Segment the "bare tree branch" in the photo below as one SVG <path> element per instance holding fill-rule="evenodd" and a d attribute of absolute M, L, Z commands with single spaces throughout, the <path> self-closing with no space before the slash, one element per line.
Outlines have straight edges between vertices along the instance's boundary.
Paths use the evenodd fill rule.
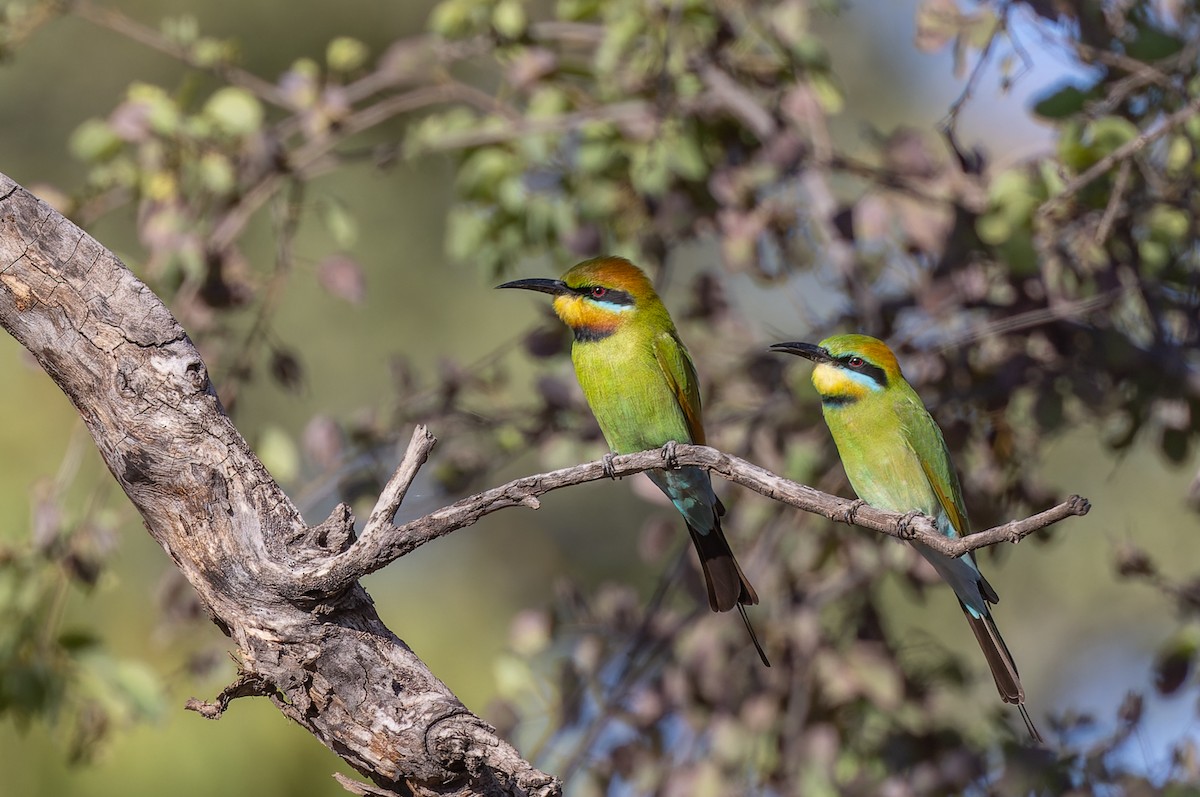
<path fill-rule="evenodd" d="M 1091 503 L 1077 495 L 1036 515 L 952 540 L 939 533 L 933 520 L 925 516 L 896 513 L 876 509 L 863 502 L 831 495 L 779 476 L 748 461 L 706 446 L 669 444 L 663 448 L 599 460 L 554 471 L 523 477 L 463 499 L 404 525 L 366 534 L 342 555 L 326 559 L 308 569 L 296 572 L 294 586 L 310 593 L 335 592 L 433 540 L 470 525 L 496 511 L 517 506 L 540 507 L 539 497 L 551 491 L 607 477 L 606 465 L 617 478 L 660 467 L 698 466 L 772 499 L 838 522 L 852 524 L 898 538 L 920 543 L 954 558 L 977 549 L 1003 542 L 1015 542 L 1066 517 L 1087 515 Z M 417 427 L 407 455 L 389 484 L 412 480 L 414 462 L 423 462 L 434 440 L 421 425 Z M 373 522 L 382 512 L 378 506 L 372 514 Z M 395 507 L 389 499 L 387 510 L 394 514 Z"/>
<path fill-rule="evenodd" d="M 429 454 L 435 444 L 436 440 L 423 425 L 418 425 L 414 429 L 409 445 L 398 467 L 381 492 L 378 500 L 368 519 L 358 544 L 370 545 L 374 536 L 394 529 L 392 521 L 420 467 L 426 462 Z"/>
<path fill-rule="evenodd" d="M 196 590 L 218 627 L 236 643 L 242 673 L 214 704 L 190 704 L 207 716 L 216 716 L 232 698 L 260 693 L 386 793 L 420 795 L 552 796 L 561 794 L 560 781 L 535 769 L 460 701 L 378 617 L 369 596 L 356 582 L 318 599 L 290 595 L 294 572 L 346 550 L 352 538 L 352 517 L 340 508 L 322 525 L 309 529 L 293 503 L 264 468 L 224 412 L 196 349 L 162 302 L 110 252 L 53 209 L 0 174 L 0 325 L 27 348 L 77 407 L 109 470 L 143 517 L 147 529 Z M 403 473 L 386 490 L 380 512 L 403 496 Z"/>

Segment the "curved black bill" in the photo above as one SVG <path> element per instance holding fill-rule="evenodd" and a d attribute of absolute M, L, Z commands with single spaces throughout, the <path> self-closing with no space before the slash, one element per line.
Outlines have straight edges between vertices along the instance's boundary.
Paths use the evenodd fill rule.
<path fill-rule="evenodd" d="M 773 344 L 769 347 L 771 351 L 790 353 L 810 360 L 816 363 L 829 362 L 835 361 L 833 357 L 826 349 L 814 344 L 799 342 L 785 342 Z"/>
<path fill-rule="evenodd" d="M 532 278 L 512 281 L 496 286 L 497 289 L 517 288 L 541 292 L 553 295 L 562 295 L 573 291 L 561 280 L 541 278 Z"/>

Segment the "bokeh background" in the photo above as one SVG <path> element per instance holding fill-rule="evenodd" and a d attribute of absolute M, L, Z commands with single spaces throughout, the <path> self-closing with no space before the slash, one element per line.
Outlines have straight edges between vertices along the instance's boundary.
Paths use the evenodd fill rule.
<path fill-rule="evenodd" d="M 103 742 L 85 764 L 69 764 L 73 734 L 67 718 L 0 722 L 0 791 L 13 795 L 215 794 L 309 795 L 345 793 L 328 775 L 342 763 L 262 700 L 239 700 L 218 723 L 181 710 L 187 697 L 211 697 L 230 679 L 226 640 L 207 622 L 176 623 L 165 611 L 185 589 L 104 470 L 70 404 L 13 340 L 0 335 L 0 545 L 22 546 L 35 531 L 38 501 L 55 494 L 68 515 L 101 517 L 106 566 L 92 589 L 60 583 L 49 622 L 57 629 L 85 629 L 103 640 L 107 681 L 97 691 L 121 690 Z M 264 377 L 238 388 L 235 422 L 269 465 L 277 464 L 309 520 L 320 520 L 334 500 L 328 475 L 290 466 L 313 416 L 374 424 L 387 415 L 401 360 L 419 375 L 504 356 L 514 383 L 569 371 L 562 359 L 547 367 L 520 355 L 519 342 L 546 309 L 534 298 L 493 292 L 497 278 L 468 259 L 446 255 L 446 217 L 453 198 L 454 163 L 446 157 L 400 158 L 384 171 L 366 163 L 314 180 L 307 189 L 293 273 L 280 295 L 271 335 L 300 356 L 304 373 L 299 390 Z M 1091 498 L 1092 514 L 1065 522 L 1055 536 L 984 557 L 991 581 L 1004 599 L 996 615 L 1018 660 L 1034 713 L 1095 711 L 1097 735 L 1113 728 L 1115 712 L 1131 688 L 1153 695 L 1154 664 L 1164 642 L 1187 625 L 1155 589 L 1121 582 L 1113 567 L 1114 553 L 1132 541 L 1155 557 L 1169 580 L 1192 576 L 1200 521 L 1185 503 L 1200 457 L 1169 463 L 1152 438 L 1116 455 L 1103 444 L 1101 429 L 1084 426 L 1054 437 L 1026 468 L 1049 488 Z M 383 618 L 473 710 L 483 712 L 503 691 L 512 620 L 522 609 L 551 602 L 557 577 L 566 574 L 587 588 L 611 579 L 628 580 L 648 597 L 660 566 L 635 555 L 643 523 L 671 512 L 628 484 L 602 483 L 547 496 L 542 510 L 500 512 L 398 562 L 365 582 Z M 69 14 L 38 30 L 0 64 L 0 169 L 33 191 L 70 193 L 84 184 L 87 168 L 70 155 L 72 132 L 89 117 L 105 117 L 134 80 L 175 88 L 192 78 L 176 60 Z M 922 52 L 915 47 L 917 2 L 853 3 L 811 20 L 825 43 L 846 105 L 832 125 L 840 146 L 849 153 L 869 149 L 873 134 L 905 125 L 931 131 L 965 87 L 951 51 Z M 205 33 L 238 40 L 244 68 L 271 79 L 304 55 L 320 60 L 333 34 L 356 37 L 374 51 L 425 26 L 432 2 L 149 2 L 122 0 L 120 11 L 153 27 L 166 17 L 192 16 Z M 994 163 L 1015 162 L 1054 149 L 1054 131 L 1029 113 L 1034 97 L 1088 72 L 1053 46 L 1052 34 L 1026 21 L 1030 64 L 1006 91 L 998 67 L 984 71 L 958 125 L 962 143 L 985 149 Z M 744 274 L 727 277 L 727 298 L 747 312 L 762 343 L 803 337 L 812 328 L 803 283 L 766 286 Z M 927 646 L 971 646 L 955 605 L 939 590 L 919 597 L 898 577 L 882 587 L 889 616 L 918 653 Z M 1133 768 L 1152 775 L 1170 770 L 1169 745 L 1197 732 L 1192 688 L 1169 699 L 1151 698 L 1135 743 L 1122 752 Z M 322 287 L 317 270 L 326 257 L 348 250 L 362 267 L 363 301 L 352 305 Z M 142 250 L 130 212 L 101 217 L 89 230 L 136 268 Z M 668 306 L 681 306 L 690 276 L 720 264 L 716 247 L 696 246 L 674 257 L 675 276 L 665 289 Z M 269 262 L 275 255 L 269 219 L 252 222 L 241 247 L 250 262 Z M 518 450 L 491 464 L 492 482 L 540 469 L 546 460 Z M 427 479 L 401 510 L 402 519 L 437 507 L 446 496 Z M 554 276 L 571 264 L 542 258 L 508 265 L 513 276 Z M 970 660 L 976 687 L 961 703 L 995 700 L 981 661 Z M 603 449 L 595 439 L 560 450 L 558 465 L 600 456 Z M 318 217 L 324 206 L 342 207 L 355 224 L 351 234 Z M 789 376 L 803 401 L 807 368 L 789 362 Z M 372 135 L 395 139 L 402 122 Z"/>

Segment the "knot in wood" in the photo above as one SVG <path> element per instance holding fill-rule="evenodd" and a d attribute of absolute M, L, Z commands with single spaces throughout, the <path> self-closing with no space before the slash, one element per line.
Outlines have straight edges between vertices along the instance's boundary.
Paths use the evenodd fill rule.
<path fill-rule="evenodd" d="M 195 392 L 199 393 L 207 391 L 209 384 L 209 379 L 206 367 L 202 361 L 198 359 L 194 359 L 185 365 L 185 374 Z"/>

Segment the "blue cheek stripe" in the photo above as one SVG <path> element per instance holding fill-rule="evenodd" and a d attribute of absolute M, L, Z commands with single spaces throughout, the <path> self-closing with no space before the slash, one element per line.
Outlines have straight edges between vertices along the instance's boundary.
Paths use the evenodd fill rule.
<path fill-rule="evenodd" d="M 634 305 L 629 303 L 620 303 L 594 299 L 590 299 L 591 303 L 608 312 L 621 313 L 627 312 L 634 309 Z"/>
<path fill-rule="evenodd" d="M 852 370 L 848 368 L 844 368 L 839 371 L 853 381 L 873 391 L 880 391 L 884 389 L 882 385 L 874 378 L 869 374 Z"/>

